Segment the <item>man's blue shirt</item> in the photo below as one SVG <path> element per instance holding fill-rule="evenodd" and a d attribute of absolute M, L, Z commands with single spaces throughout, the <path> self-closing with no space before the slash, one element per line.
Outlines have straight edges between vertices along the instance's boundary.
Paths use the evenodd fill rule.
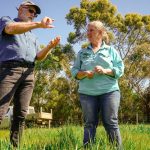
<path fill-rule="evenodd" d="M 31 62 L 34 62 L 35 60 L 36 54 L 40 49 L 37 39 L 34 34 L 30 31 L 26 32 L 22 34 L 20 34 L 10 35 L 3 32 L 6 25 L 12 22 L 19 22 L 19 19 L 17 18 L 16 17 L 13 21 L 10 17 L 6 16 L 8 17 L 4 17 L 0 18 L 0 62 L 11 60 L 23 60 Z"/>

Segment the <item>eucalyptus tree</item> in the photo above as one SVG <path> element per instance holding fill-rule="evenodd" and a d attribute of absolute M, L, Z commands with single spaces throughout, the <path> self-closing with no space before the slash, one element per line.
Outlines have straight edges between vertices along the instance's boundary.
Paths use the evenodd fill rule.
<path fill-rule="evenodd" d="M 69 12 L 66 16 L 67 23 L 74 26 L 74 31 L 69 33 L 68 40 L 71 44 L 79 43 L 83 46 L 87 46 L 88 44 L 86 40 L 86 27 L 89 22 L 95 20 L 99 20 L 103 22 L 107 29 L 108 34 L 110 39 L 110 43 L 117 49 L 125 64 L 125 75 L 121 78 L 120 82 L 122 93 L 122 112 L 125 112 L 124 116 L 127 115 L 133 116 L 133 114 L 138 112 L 144 109 L 140 102 L 145 100 L 144 95 L 144 90 L 147 82 L 150 78 L 150 71 L 149 67 L 150 59 L 150 15 L 143 15 L 135 13 L 129 13 L 123 16 L 118 12 L 116 6 L 112 4 L 109 0 L 81 0 L 79 7 L 75 7 L 71 8 Z"/>
<path fill-rule="evenodd" d="M 54 99 L 48 99 L 51 97 L 49 96 L 52 92 L 51 91 L 51 87 L 56 80 L 61 76 L 62 76 L 65 78 L 70 77 L 70 63 L 71 61 L 74 57 L 74 52 L 72 46 L 69 44 L 65 44 L 67 45 L 59 45 L 53 49 L 49 55 L 48 55 L 47 59 L 40 63 L 38 61 L 35 66 L 35 73 L 36 81 L 34 90 L 31 102 L 31 105 L 34 105 L 37 111 L 41 110 L 40 109 L 40 107 L 42 107 L 48 111 L 50 111 L 51 108 L 48 104 L 49 101 Z M 42 47 L 44 46 L 43 44 Z M 47 107 L 48 105 L 49 107 Z"/>

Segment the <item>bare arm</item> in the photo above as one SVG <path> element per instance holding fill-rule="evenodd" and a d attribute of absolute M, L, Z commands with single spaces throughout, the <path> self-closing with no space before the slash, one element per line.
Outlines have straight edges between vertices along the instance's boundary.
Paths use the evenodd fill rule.
<path fill-rule="evenodd" d="M 114 76 L 114 72 L 110 69 L 104 69 L 104 73 L 105 75 Z"/>
<path fill-rule="evenodd" d="M 111 75 L 109 76 L 114 76 L 114 72 L 110 69 L 104 69 L 104 68 L 100 66 L 96 66 L 94 69 L 94 71 L 100 74 Z"/>
<path fill-rule="evenodd" d="M 49 53 L 50 53 L 52 48 L 54 48 L 58 43 L 59 45 L 60 40 L 60 36 L 57 37 L 51 41 L 50 41 L 48 45 L 41 50 L 41 51 L 37 53 L 36 58 L 38 60 L 42 60 L 46 58 Z"/>
<path fill-rule="evenodd" d="M 33 29 L 40 28 L 53 28 L 54 26 L 53 27 L 52 23 L 54 20 L 48 17 L 46 17 L 42 19 L 41 22 L 16 22 L 8 23 L 10 24 L 6 25 L 5 30 L 4 28 L 5 33 L 10 34 L 20 34 L 24 33 Z"/>

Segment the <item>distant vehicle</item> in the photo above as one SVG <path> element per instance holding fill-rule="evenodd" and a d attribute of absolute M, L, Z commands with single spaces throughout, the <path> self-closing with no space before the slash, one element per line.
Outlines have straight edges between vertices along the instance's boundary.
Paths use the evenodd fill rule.
<path fill-rule="evenodd" d="M 0 126 L 0 128 L 5 128 L 3 129 L 8 128 L 10 127 L 10 126 L 13 114 L 13 106 L 9 106 L 9 107 L 6 114 L 5 115 L 3 120 Z M 29 106 L 27 114 L 35 114 L 35 111 L 33 106 Z"/>

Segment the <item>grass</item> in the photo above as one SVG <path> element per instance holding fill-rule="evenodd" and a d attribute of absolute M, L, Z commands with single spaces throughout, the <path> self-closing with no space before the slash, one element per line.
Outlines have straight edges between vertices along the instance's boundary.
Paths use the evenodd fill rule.
<path fill-rule="evenodd" d="M 82 144 L 83 132 L 83 127 L 70 125 L 69 125 L 57 128 L 52 128 L 48 129 L 44 128 L 34 128 L 26 129 L 24 133 L 21 146 L 18 150 L 80 150 L 78 149 L 83 150 Z M 122 135 L 123 143 L 124 150 L 150 150 L 150 146 L 149 141 L 150 143 L 150 125 L 120 125 L 121 135 Z M 113 150 L 116 148 L 111 147 L 106 136 L 106 134 L 103 127 L 99 126 L 97 130 L 96 141 L 96 142 L 90 150 Z M 7 130 L 0 130 L 0 150 L 13 150 L 12 146 L 9 143 L 9 131 Z"/>

